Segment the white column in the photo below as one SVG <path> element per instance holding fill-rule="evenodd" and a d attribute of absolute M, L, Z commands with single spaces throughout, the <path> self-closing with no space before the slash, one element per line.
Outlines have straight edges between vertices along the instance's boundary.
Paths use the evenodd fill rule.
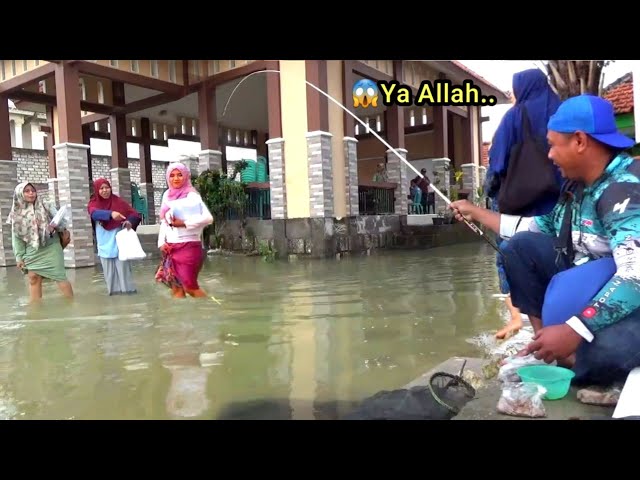
<path fill-rule="evenodd" d="M 23 141 L 22 130 L 24 122 L 24 119 L 21 117 L 17 117 L 12 121 L 14 121 L 15 129 L 15 147 L 18 148 L 23 148 Z"/>
<path fill-rule="evenodd" d="M 44 150 L 45 148 L 44 136 L 40 130 L 40 124 L 35 122 L 30 123 L 31 131 L 31 148 L 35 150 Z"/>

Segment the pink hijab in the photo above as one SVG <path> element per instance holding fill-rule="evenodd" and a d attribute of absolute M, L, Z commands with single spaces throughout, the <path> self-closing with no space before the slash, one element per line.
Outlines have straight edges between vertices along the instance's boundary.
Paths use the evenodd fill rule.
<path fill-rule="evenodd" d="M 166 201 L 170 201 L 184 198 L 191 192 L 198 192 L 193 186 L 191 182 L 191 172 L 185 165 L 179 162 L 170 163 L 166 171 L 166 179 L 168 190 L 160 209 L 160 215 L 161 219 L 164 219 L 167 212 L 169 211 L 170 207 Z M 170 180 L 170 173 L 174 170 L 179 170 L 182 174 L 184 178 L 184 182 L 182 188 L 172 188 Z"/>

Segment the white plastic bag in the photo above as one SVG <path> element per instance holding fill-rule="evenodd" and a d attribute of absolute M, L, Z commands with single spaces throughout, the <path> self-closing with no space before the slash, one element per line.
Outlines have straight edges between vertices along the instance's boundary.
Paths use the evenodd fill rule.
<path fill-rule="evenodd" d="M 520 382 L 521 380 L 517 373 L 517 371 L 520 367 L 532 365 L 542 365 L 547 364 L 542 360 L 537 360 L 533 354 L 529 354 L 525 356 L 512 356 L 505 359 L 505 364 L 499 369 L 498 378 L 501 382 Z M 550 365 L 556 365 L 557 361 L 553 361 Z"/>
<path fill-rule="evenodd" d="M 119 254 L 118 257 L 120 261 L 138 260 L 146 258 L 146 254 L 142 248 L 137 233 L 132 229 L 123 229 L 116 234 L 116 242 Z"/>

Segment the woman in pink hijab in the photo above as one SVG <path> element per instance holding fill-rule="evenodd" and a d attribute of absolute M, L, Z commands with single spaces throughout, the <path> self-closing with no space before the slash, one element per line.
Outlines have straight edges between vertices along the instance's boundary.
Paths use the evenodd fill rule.
<path fill-rule="evenodd" d="M 168 188 L 163 195 L 160 213 L 160 230 L 158 240 L 158 246 L 162 253 L 162 262 L 156 274 L 156 280 L 165 284 L 171 289 L 175 298 L 184 298 L 187 294 L 193 297 L 203 297 L 207 296 L 198 283 L 198 275 L 204 261 L 204 252 L 202 244 L 202 231 L 209 225 L 213 223 L 213 217 L 204 203 L 200 195 L 191 183 L 191 175 L 189 170 L 183 163 L 172 163 L 167 168 L 166 177 Z"/>

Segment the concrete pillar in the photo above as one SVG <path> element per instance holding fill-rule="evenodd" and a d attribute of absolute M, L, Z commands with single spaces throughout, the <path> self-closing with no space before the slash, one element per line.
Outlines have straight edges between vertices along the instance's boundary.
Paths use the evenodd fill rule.
<path fill-rule="evenodd" d="M 6 224 L 7 219 L 12 207 L 14 190 L 17 184 L 17 162 L 12 160 L 4 160 L 0 159 L 0 266 L 16 266 L 16 261 L 12 249 L 12 230 L 10 225 Z"/>
<path fill-rule="evenodd" d="M 355 216 L 359 215 L 358 171 L 357 156 L 357 146 L 358 140 L 352 137 L 344 137 L 346 188 L 347 212 L 347 216 Z"/>
<path fill-rule="evenodd" d="M 140 183 L 139 186 L 140 195 L 146 199 L 147 204 L 148 216 L 146 220 L 146 224 L 156 224 L 157 218 L 155 204 L 154 185 L 151 183 Z"/>
<path fill-rule="evenodd" d="M 9 118 L 8 99 L 5 95 L 0 95 L 0 266 L 12 266 L 16 264 L 14 255 L 12 251 L 11 228 L 6 222 L 12 206 L 13 200 L 13 195 L 17 182 L 17 162 L 13 161 L 13 157 L 11 145 L 11 131 Z"/>
<path fill-rule="evenodd" d="M 438 158 L 432 160 L 433 170 L 434 175 L 433 182 L 435 187 L 447 197 L 450 195 L 450 175 L 448 170 L 450 167 L 450 159 L 446 158 Z M 446 202 L 436 194 L 435 197 L 435 213 L 446 213 L 448 209 Z"/>
<path fill-rule="evenodd" d="M 198 106 L 200 145 L 202 150 L 199 154 L 199 164 L 198 173 L 208 170 L 216 170 L 222 173 L 222 156 L 221 147 L 219 143 L 219 130 L 217 121 L 216 104 L 216 92 L 215 87 L 209 87 L 203 83 L 198 92 Z"/>
<path fill-rule="evenodd" d="M 132 203 L 131 188 L 131 177 L 129 168 L 111 168 L 110 170 L 112 191 L 114 193 L 130 204 Z"/>
<path fill-rule="evenodd" d="M 49 198 L 56 206 L 58 208 L 60 207 L 59 188 L 58 178 L 49 178 L 47 182 L 49 187 Z M 91 187 L 92 189 L 92 184 Z"/>
<path fill-rule="evenodd" d="M 155 198 L 153 180 L 153 174 L 151 154 L 151 124 L 149 118 L 143 117 L 140 121 L 140 134 L 141 140 L 139 144 L 140 170 L 139 192 L 141 196 L 146 199 L 147 207 L 147 217 L 144 221 L 148 224 L 155 224 L 157 216 L 155 209 Z"/>
<path fill-rule="evenodd" d="M 461 167 L 463 174 L 462 181 L 463 179 L 463 186 L 462 188 L 470 191 L 469 200 L 473 201 L 477 200 L 478 182 L 478 176 L 477 165 L 473 163 L 462 164 Z"/>
<path fill-rule="evenodd" d="M 332 134 L 322 131 L 307 132 L 307 145 L 309 176 L 309 187 L 310 217 L 333 217 L 334 210 L 333 199 L 332 147 Z"/>
<path fill-rule="evenodd" d="M 198 173 L 201 173 L 207 170 L 216 170 L 220 172 L 222 171 L 222 152 L 218 150 L 204 150 L 199 153 L 199 158 Z"/>
<path fill-rule="evenodd" d="M 190 170 L 192 179 L 198 175 L 199 171 L 199 157 L 192 157 L 186 155 L 177 160 L 184 165 Z"/>
<path fill-rule="evenodd" d="M 287 205 L 285 179 L 284 142 L 284 138 L 274 138 L 266 141 L 269 153 L 270 188 L 271 212 L 272 219 L 287 219 Z"/>
<path fill-rule="evenodd" d="M 71 242 L 64 251 L 65 267 L 72 268 L 89 267 L 95 265 L 95 258 L 92 227 L 90 219 L 86 209 L 89 199 L 87 160 L 87 151 L 89 146 L 81 144 L 63 143 L 54 146 L 56 153 L 56 165 L 58 174 L 57 178 L 60 204 L 70 206 L 70 211 L 66 214 L 69 221 L 68 227 L 71 233 Z"/>
<path fill-rule="evenodd" d="M 478 169 L 478 187 L 483 189 L 483 196 L 486 197 L 486 192 L 484 192 L 484 187 L 486 178 L 486 174 L 487 168 L 484 166 L 479 166 Z"/>
<path fill-rule="evenodd" d="M 407 165 L 391 150 L 387 150 L 387 169 L 389 181 L 398 184 L 395 191 L 395 213 L 398 215 L 408 215 L 408 184 Z M 406 159 L 407 155 L 407 150 L 403 148 L 396 148 L 395 150 L 402 155 L 402 157 Z"/>
<path fill-rule="evenodd" d="M 13 119 L 15 132 L 15 148 L 24 148 L 23 137 L 23 133 L 24 117 L 17 117 Z"/>

